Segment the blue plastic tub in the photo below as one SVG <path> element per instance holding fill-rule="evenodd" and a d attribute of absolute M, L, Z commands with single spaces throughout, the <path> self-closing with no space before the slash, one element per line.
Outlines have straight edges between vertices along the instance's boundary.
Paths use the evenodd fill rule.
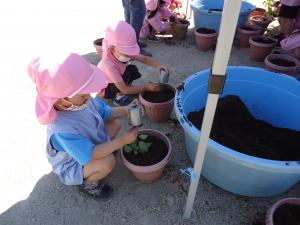
<path fill-rule="evenodd" d="M 282 161 L 268 160 L 243 154 L 226 147 L 210 139 L 208 145 L 202 170 L 202 174 L 210 181 L 220 187 L 231 192 L 247 196 L 255 196 L 259 197 L 276 195 L 285 191 L 297 182 L 300 178 L 300 161 Z M 228 67 L 227 72 L 227 78 L 222 96 L 231 95 L 238 95 L 247 107 L 250 112 L 257 118 L 265 121 L 275 126 L 292 129 L 300 131 L 300 82 L 291 76 L 275 73 L 262 69 L 247 67 Z M 205 70 L 191 76 L 185 80 L 184 90 L 176 94 L 175 112 L 185 132 L 185 142 L 188 155 L 192 162 L 195 160 L 198 142 L 200 137 L 200 131 L 187 120 L 187 116 L 189 112 L 201 109 L 205 106 L 207 97 L 207 86 L 209 70 Z M 296 146 L 295 152 L 300 150 L 300 146 Z"/>
<path fill-rule="evenodd" d="M 214 29 L 218 31 L 219 30 L 222 12 L 220 11 L 213 11 L 210 9 L 223 9 L 224 0 L 196 0 L 191 3 L 191 7 L 193 11 L 195 28 L 204 27 L 210 28 Z M 239 18 L 238 22 L 238 26 L 240 26 L 246 24 L 249 15 L 255 8 L 255 6 L 248 2 L 243 1 L 242 4 Z"/>

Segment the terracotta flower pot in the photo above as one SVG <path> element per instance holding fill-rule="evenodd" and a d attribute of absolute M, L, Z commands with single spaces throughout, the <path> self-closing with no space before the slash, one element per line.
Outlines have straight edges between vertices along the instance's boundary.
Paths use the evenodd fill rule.
<path fill-rule="evenodd" d="M 274 216 L 276 212 L 275 212 L 280 206 L 287 205 L 293 205 L 300 206 L 300 198 L 285 198 L 278 201 L 268 210 L 266 218 L 266 225 L 276 225 L 276 223 L 274 223 Z M 287 217 L 286 221 L 288 219 Z M 299 221 L 298 222 L 299 224 Z"/>
<path fill-rule="evenodd" d="M 148 101 L 143 97 L 144 93 L 142 93 L 139 95 L 139 99 L 142 105 L 144 105 L 145 110 L 146 114 L 151 121 L 156 122 L 164 122 L 169 120 L 173 109 L 174 101 L 176 90 L 173 86 L 169 84 L 165 84 L 168 88 L 174 92 L 174 97 L 170 100 L 165 102 L 159 103 L 155 103 Z"/>
<path fill-rule="evenodd" d="M 102 58 L 102 51 L 103 53 L 102 48 L 102 44 L 103 38 L 98 38 L 100 39 L 96 39 L 93 43 L 94 47 L 95 47 L 96 51 L 97 54 L 100 59 Z"/>
<path fill-rule="evenodd" d="M 139 166 L 135 165 L 127 160 L 124 155 L 123 150 L 122 148 L 121 153 L 121 159 L 123 163 L 133 174 L 136 178 L 142 182 L 147 183 L 151 183 L 159 179 L 161 176 L 166 165 L 170 159 L 172 148 L 170 140 L 162 133 L 158 131 L 151 129 L 143 129 L 139 131 L 139 134 L 145 134 L 151 136 L 153 136 L 161 140 L 166 144 L 168 148 L 168 152 L 166 156 L 159 162 L 153 165 L 147 166 Z"/>
<path fill-rule="evenodd" d="M 200 28 L 199 28 L 195 31 L 196 41 L 196 45 L 199 50 L 206 51 L 210 50 L 212 48 L 216 41 L 217 36 L 217 32 L 213 29 L 210 29 L 202 27 Z"/>
<path fill-rule="evenodd" d="M 251 36 L 255 36 L 263 33 L 263 30 L 259 28 L 257 28 L 249 25 L 247 26 L 242 26 L 238 28 L 239 37 L 239 45 L 243 47 L 250 47 L 249 40 Z"/>
<path fill-rule="evenodd" d="M 264 35 L 260 35 L 258 36 L 254 36 L 250 37 L 249 43 L 250 43 L 250 58 L 256 61 L 263 61 L 267 55 L 269 55 L 271 52 L 273 47 L 275 47 L 277 40 L 273 38 L 262 36 Z"/>
<path fill-rule="evenodd" d="M 257 27 L 262 28 L 267 28 L 270 23 L 272 22 L 272 18 L 271 18 L 267 16 L 253 16 L 249 18 L 251 19 L 250 20 L 251 24 Z"/>
<path fill-rule="evenodd" d="M 249 18 L 251 18 L 253 16 L 265 16 L 266 14 L 266 10 L 262 8 L 257 8 L 252 12 L 250 13 Z"/>
<path fill-rule="evenodd" d="M 294 75 L 296 72 L 299 65 L 299 61 L 295 58 L 289 55 L 281 54 L 271 54 L 267 56 L 264 61 L 267 68 L 268 69 L 271 71 L 288 74 L 289 75 Z"/>
<path fill-rule="evenodd" d="M 189 25 L 190 25 L 190 22 L 187 20 L 183 19 L 179 19 L 179 22 L 175 23 L 173 23 L 172 28 L 173 26 L 172 30 L 172 34 L 174 39 L 179 40 L 184 40 L 186 38 Z"/>

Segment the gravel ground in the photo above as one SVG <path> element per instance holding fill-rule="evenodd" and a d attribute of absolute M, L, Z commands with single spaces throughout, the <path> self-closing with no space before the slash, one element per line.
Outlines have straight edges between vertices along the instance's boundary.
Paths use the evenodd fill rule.
<path fill-rule="evenodd" d="M 223 190 L 212 184 L 206 178 L 201 177 L 197 194 L 195 200 L 193 218 L 189 220 L 183 220 L 182 216 L 188 188 L 188 179 L 184 178 L 183 186 L 171 182 L 171 178 L 178 169 L 192 166 L 185 151 L 183 129 L 171 121 L 159 124 L 152 123 L 145 119 L 144 127 L 156 129 L 168 135 L 172 143 L 173 149 L 173 156 L 162 177 L 158 182 L 151 184 L 143 184 L 137 181 L 129 171 L 119 162 L 114 172 L 105 181 L 113 186 L 115 191 L 113 197 L 105 202 L 97 201 L 82 195 L 78 192 L 76 187 L 65 186 L 60 183 L 56 175 L 51 172 L 39 178 L 27 199 L 17 202 L 0 215 L 0 224 L 20 225 L 51 224 L 105 224 L 109 225 L 130 224 L 144 225 L 171 224 L 232 225 L 259 225 L 263 221 L 266 210 L 278 199 L 289 196 L 299 196 L 300 190 L 298 184 L 282 195 L 268 198 L 253 198 L 236 195 Z M 157 43 L 148 43 L 147 50 L 151 51 L 156 59 L 169 66 L 172 71 L 170 83 L 176 86 L 191 74 L 210 67 L 213 59 L 214 51 L 200 52 L 194 47 L 195 43 L 191 30 L 188 37 L 184 42 L 172 41 Z M 260 67 L 264 67 L 263 63 L 254 62 L 249 59 L 249 50 L 240 48 L 234 43 L 229 65 L 240 65 Z M 143 76 L 139 82 L 157 81 L 158 77 L 153 75 L 157 72 L 137 63 Z M 96 64 L 98 59 L 94 52 L 84 55 L 90 62 Z M 123 120 L 123 130 L 127 129 L 127 121 Z"/>

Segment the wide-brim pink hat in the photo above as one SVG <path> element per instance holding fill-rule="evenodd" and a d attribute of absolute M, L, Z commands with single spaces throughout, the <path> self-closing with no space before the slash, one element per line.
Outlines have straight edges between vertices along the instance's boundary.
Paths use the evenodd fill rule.
<path fill-rule="evenodd" d="M 290 51 L 300 46 L 300 30 L 296 30 L 298 31 L 294 31 L 288 38 L 284 39 L 280 42 L 281 46 L 284 50 Z"/>
<path fill-rule="evenodd" d="M 68 97 L 72 97 L 78 94 L 87 94 L 97 92 L 107 87 L 108 83 L 103 72 L 95 66 L 90 64 L 83 58 L 79 55 L 74 53 L 69 54 L 64 54 L 48 57 L 35 57 L 30 63 L 28 67 L 28 73 L 36 85 L 37 94 L 36 103 L 36 114 L 38 119 L 41 124 L 48 124 L 55 120 L 57 113 L 53 106 L 58 99 Z"/>
<path fill-rule="evenodd" d="M 146 0 L 145 2 L 146 8 L 147 10 L 152 11 L 156 10 L 156 9 L 158 6 L 158 0 Z"/>
<path fill-rule="evenodd" d="M 107 54 L 109 46 L 114 46 L 119 52 L 125 55 L 131 56 L 135 56 L 139 55 L 140 51 L 140 48 L 137 42 L 136 35 L 135 31 L 132 26 L 124 21 L 118 21 L 118 22 L 110 26 L 106 29 L 106 35 L 103 41 L 102 47 L 103 49 L 104 54 Z"/>

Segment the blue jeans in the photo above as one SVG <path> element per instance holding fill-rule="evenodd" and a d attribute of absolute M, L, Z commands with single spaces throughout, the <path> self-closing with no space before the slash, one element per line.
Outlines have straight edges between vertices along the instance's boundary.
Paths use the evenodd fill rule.
<path fill-rule="evenodd" d="M 122 0 L 124 10 L 125 20 L 128 23 L 133 27 L 136 33 L 137 41 L 139 40 L 139 36 L 141 28 L 143 24 L 144 19 L 146 15 L 146 10 L 145 1 L 143 0 Z"/>

